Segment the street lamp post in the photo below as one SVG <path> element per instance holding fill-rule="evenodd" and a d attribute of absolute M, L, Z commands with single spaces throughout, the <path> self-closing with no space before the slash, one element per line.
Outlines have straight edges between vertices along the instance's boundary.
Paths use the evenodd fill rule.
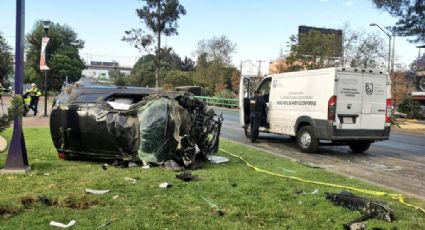
<path fill-rule="evenodd" d="M 44 116 L 47 117 L 47 104 L 48 98 L 47 81 L 47 68 L 44 72 L 44 95 L 45 99 L 44 108 Z M 46 37 L 47 39 L 48 33 L 50 22 L 48 21 L 43 21 L 44 37 Z M 47 48 L 46 50 L 46 64 L 47 62 Z"/>
<path fill-rule="evenodd" d="M 388 36 L 389 40 L 389 44 L 388 61 L 388 72 L 390 75 L 391 71 L 391 35 L 388 33 L 377 24 L 375 23 L 371 23 L 370 26 L 376 26 L 383 32 Z"/>

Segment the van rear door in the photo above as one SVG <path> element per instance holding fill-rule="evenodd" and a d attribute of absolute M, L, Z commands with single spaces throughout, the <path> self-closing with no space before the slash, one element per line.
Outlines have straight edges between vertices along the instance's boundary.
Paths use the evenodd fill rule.
<path fill-rule="evenodd" d="M 337 101 L 336 114 L 336 118 L 337 129 L 379 130 L 384 130 L 385 126 L 386 104 L 387 94 L 386 75 L 362 72 L 340 71 L 342 72 L 337 72 L 336 91 Z"/>

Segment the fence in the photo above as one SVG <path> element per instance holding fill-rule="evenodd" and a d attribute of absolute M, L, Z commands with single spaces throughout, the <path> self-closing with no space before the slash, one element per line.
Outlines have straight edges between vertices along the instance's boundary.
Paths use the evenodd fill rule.
<path fill-rule="evenodd" d="M 223 107 L 228 108 L 235 108 L 235 109 L 239 108 L 239 100 L 237 99 L 225 98 L 211 97 L 199 96 L 195 96 L 195 98 L 204 102 L 209 106 Z"/>

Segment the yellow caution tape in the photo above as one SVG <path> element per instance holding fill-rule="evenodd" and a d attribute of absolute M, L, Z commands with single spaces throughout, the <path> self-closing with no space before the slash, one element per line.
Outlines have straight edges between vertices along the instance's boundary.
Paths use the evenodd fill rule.
<path fill-rule="evenodd" d="M 254 165 L 253 165 L 247 161 L 242 157 L 229 152 L 223 149 L 219 150 L 223 152 L 241 160 L 242 161 L 249 167 L 254 169 L 255 171 L 268 174 L 271 175 L 280 177 L 294 180 L 307 183 L 322 185 L 332 187 L 351 190 L 354 191 L 362 193 L 367 194 L 378 196 L 387 196 L 393 199 L 398 201 L 402 204 L 406 205 L 406 206 L 415 208 L 416 209 L 425 213 L 425 209 L 405 202 L 404 198 L 405 198 L 403 194 L 393 194 L 380 191 L 376 191 L 364 189 L 348 186 L 335 184 L 331 183 L 316 181 L 309 180 L 298 177 L 285 175 L 280 174 L 272 172 L 259 168 Z"/>

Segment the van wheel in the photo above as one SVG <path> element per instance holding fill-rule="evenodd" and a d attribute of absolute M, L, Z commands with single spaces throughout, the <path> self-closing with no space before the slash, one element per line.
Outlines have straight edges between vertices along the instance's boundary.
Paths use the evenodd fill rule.
<path fill-rule="evenodd" d="M 244 128 L 244 133 L 246 138 L 251 139 L 251 130 L 250 125 L 246 125 Z"/>
<path fill-rule="evenodd" d="M 311 126 L 304 126 L 300 128 L 297 134 L 297 143 L 300 148 L 303 152 L 310 153 L 312 153 L 316 151 L 318 147 L 318 141 L 315 137 L 313 130 Z"/>
<path fill-rule="evenodd" d="M 371 141 L 350 141 L 348 144 L 353 153 L 362 153 L 368 150 L 371 144 Z"/>

